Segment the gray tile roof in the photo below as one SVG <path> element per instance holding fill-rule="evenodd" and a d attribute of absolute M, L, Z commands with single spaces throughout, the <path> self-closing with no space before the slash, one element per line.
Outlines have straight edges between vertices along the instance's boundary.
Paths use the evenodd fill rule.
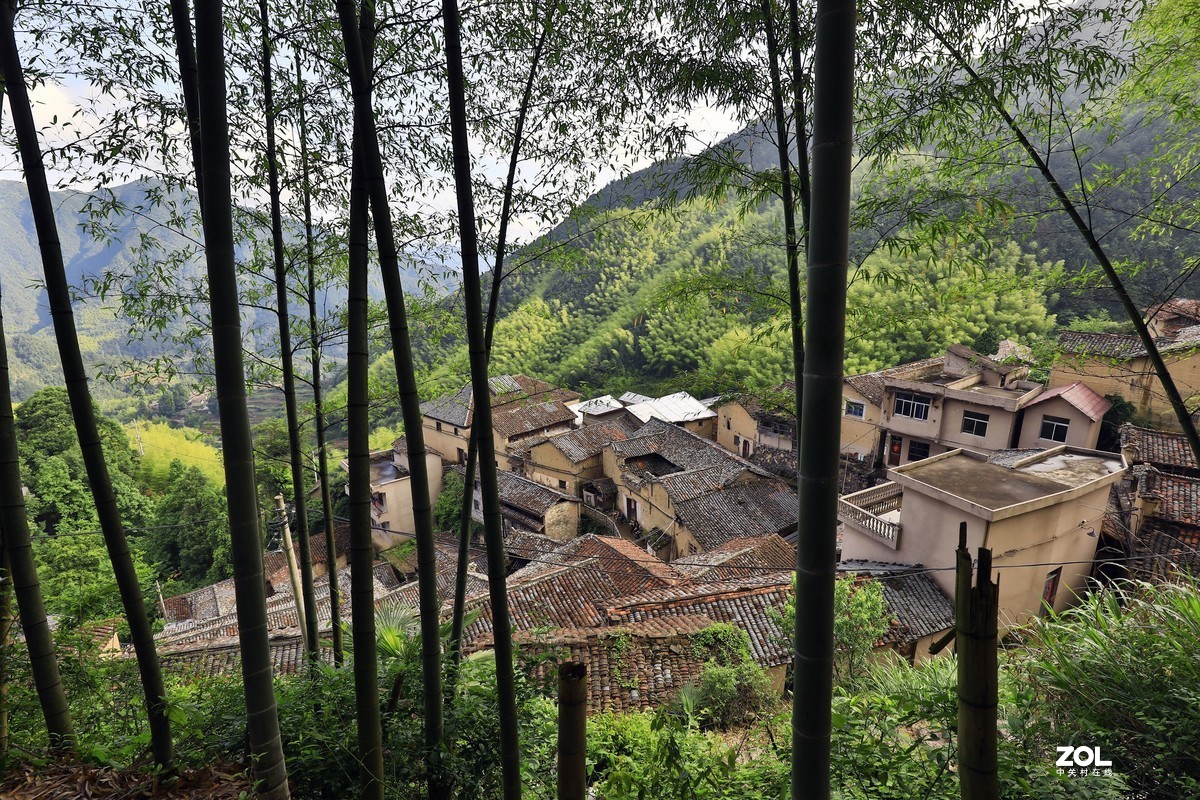
<path fill-rule="evenodd" d="M 715 548 L 733 539 L 746 538 L 768 534 L 787 534 L 798 525 L 799 508 L 796 491 L 777 479 L 752 478 L 717 490 L 674 503 L 677 517 L 707 550 Z"/>
<path fill-rule="evenodd" d="M 540 403 L 554 401 L 567 402 L 578 399 L 580 395 L 576 392 L 559 388 L 540 380 L 518 374 L 496 376 L 489 379 L 494 416 L 506 405 L 514 403 Z M 473 418 L 473 396 L 470 382 L 454 393 L 421 404 L 421 415 L 462 428 L 471 427 Z M 572 412 L 570 419 L 575 419 Z"/>
<path fill-rule="evenodd" d="M 920 373 L 942 365 L 945 360 L 944 356 L 936 357 L 903 364 L 874 372 L 846 377 L 844 381 L 869 400 L 873 405 L 878 406 L 882 404 L 885 392 L 885 381 L 889 378 L 899 377 L 911 373 Z"/>
<path fill-rule="evenodd" d="M 839 562 L 838 571 L 842 574 L 855 574 L 862 580 L 872 580 L 880 585 L 891 619 L 891 625 L 875 646 L 909 645 L 923 637 L 944 631 L 954 626 L 954 608 L 952 600 L 944 594 L 921 564 L 904 564 L 856 560 Z"/>
<path fill-rule="evenodd" d="M 628 440 L 632 426 L 606 422 L 583 426 L 576 430 L 550 437 L 545 442 L 553 446 L 575 464 L 599 454 L 608 443 Z"/>
<path fill-rule="evenodd" d="M 714 621 L 732 624 L 748 633 L 752 658 L 762 667 L 773 667 L 791 662 L 791 651 L 787 637 L 774 620 L 792 591 L 792 573 L 775 573 L 748 579 L 692 584 L 656 589 L 620 598 L 609 604 L 605 612 L 610 625 L 620 625 L 673 617 L 704 616 Z"/>
<path fill-rule="evenodd" d="M 756 537 L 733 539 L 711 550 L 673 560 L 671 566 L 695 580 L 711 581 L 754 577 L 770 572 L 793 570 L 796 559 L 795 548 L 778 535 L 772 533 Z"/>

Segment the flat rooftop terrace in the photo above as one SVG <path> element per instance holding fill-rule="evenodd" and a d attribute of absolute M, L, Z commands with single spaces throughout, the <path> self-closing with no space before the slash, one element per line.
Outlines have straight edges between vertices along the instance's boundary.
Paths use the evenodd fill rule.
<path fill-rule="evenodd" d="M 1124 471 L 1124 464 L 1119 456 L 1085 452 L 1072 452 L 1064 447 L 1025 456 L 1016 460 L 1006 460 L 1002 452 L 999 464 L 958 450 L 894 470 L 894 475 L 929 486 L 990 510 L 1001 509 L 1069 491 Z"/>

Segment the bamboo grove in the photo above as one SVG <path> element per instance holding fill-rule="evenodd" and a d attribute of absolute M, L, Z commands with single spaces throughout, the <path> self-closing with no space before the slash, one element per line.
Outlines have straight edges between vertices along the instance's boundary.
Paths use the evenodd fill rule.
<path fill-rule="evenodd" d="M 473 496 L 479 491 L 494 640 L 498 748 L 504 798 L 523 796 L 517 664 L 510 628 L 489 374 L 506 289 L 536 259 L 553 262 L 561 221 L 600 185 L 651 162 L 671 164 L 653 179 L 662 204 L 736 199 L 748 214 L 774 197 L 782 204 L 783 228 L 769 243 L 787 281 L 772 301 L 788 345 L 800 429 L 791 771 L 792 797 L 829 798 L 838 432 L 847 322 L 847 289 L 872 253 L 934 254 L 949 241 L 969 252 L 1012 213 L 1012 176 L 1028 176 L 1071 222 L 1141 336 L 1198 457 L 1200 440 L 1088 207 L 1097 195 L 1083 174 L 1073 183 L 1041 146 L 1034 125 L 1080 126 L 1053 98 L 1087 90 L 1099 95 L 1137 69 L 1118 42 L 1070 49 L 1082 34 L 1112 18 L 1028 2 L 891 4 L 828 0 L 589 3 L 584 0 L 484 4 L 339 0 L 299 6 L 178 0 L 88 7 L 7 0 L 0 29 L 0 64 L 15 143 L 35 222 L 52 322 L 88 482 L 137 658 L 152 759 L 165 772 L 174 769 L 173 738 L 158 654 L 100 440 L 50 194 L 50 174 L 87 193 L 96 230 L 117 213 L 150 216 L 177 235 L 173 252 L 145 237 L 124 270 L 94 277 L 90 289 L 116 303 L 141 336 L 173 341 L 172 355 L 114 369 L 153 386 L 196 372 L 214 386 L 219 421 L 249 754 L 260 797 L 277 800 L 291 796 L 272 667 L 263 576 L 264 527 L 247 393 L 256 382 L 282 388 L 286 425 L 286 469 L 297 539 L 307 668 L 353 669 L 359 796 L 382 799 L 388 791 L 373 582 L 370 472 L 372 412 L 384 400 L 398 409 L 411 471 L 418 591 L 423 790 L 430 799 L 463 796 L 442 763 L 452 747 L 446 713 L 458 701 Z M 452 594 L 440 593 L 421 415 L 423 337 L 463 344 L 457 376 L 470 380 L 474 416 L 458 526 L 458 578 Z M 0 334 L 0 513 L 6 581 L 11 583 L 50 743 L 69 754 L 76 740 L 31 552 L 4 342 Z M 69 80 L 87 84 L 103 99 L 78 137 L 35 120 L 37 88 Z M 350 587 L 338 587 L 328 433 L 336 418 L 347 440 Z M 709 140 L 697 149 L 689 116 L 718 108 L 773 154 L 765 170 Z M 324 532 L 329 585 L 329 641 L 321 637 L 309 513 Z M 1048 44 L 1034 55 L 1069 59 L 1074 83 L 1033 60 L 1023 37 L 1033 31 Z M 570 221 L 582 237 L 607 224 L 605 213 L 635 202 L 621 197 L 609 207 Z M 332 403 L 326 361 L 344 361 L 345 403 Z M 164 187 L 130 203 L 112 189 L 134 178 Z M 434 303 L 423 295 L 448 271 L 460 286 Z M 392 386 L 375 386 L 371 359 L 388 353 Z M 1083 108 L 1092 123 L 1116 107 L 1108 98 Z M 1187 212 L 1164 206 L 1160 224 L 1185 225 Z M 993 123 L 994 136 L 983 143 L 973 134 L 982 120 Z M 1028 96 L 1050 97 L 1045 121 Z M 996 152 L 1023 166 L 1003 175 Z M 918 152 L 944 156 L 915 168 Z M 1128 217 L 1152 217 L 1141 204 Z"/>

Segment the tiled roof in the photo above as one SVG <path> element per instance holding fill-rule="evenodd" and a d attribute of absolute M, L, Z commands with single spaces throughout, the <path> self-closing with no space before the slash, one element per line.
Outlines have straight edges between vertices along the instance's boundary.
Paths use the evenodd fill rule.
<path fill-rule="evenodd" d="M 977 364 L 987 369 L 998 373 L 1002 375 L 1006 375 L 1016 370 L 1023 370 L 1023 364 L 1007 364 L 1001 363 L 962 344 L 952 344 L 947 349 L 947 353 L 966 359 L 973 364 Z"/>
<path fill-rule="evenodd" d="M 709 551 L 673 560 L 670 566 L 696 580 L 711 581 L 754 577 L 767 572 L 792 570 L 796 557 L 795 548 L 789 545 L 777 534 L 772 533 L 752 538 L 734 539 Z"/>
<path fill-rule="evenodd" d="M 788 532 L 798 524 L 798 500 L 795 490 L 777 479 L 752 478 L 703 495 L 699 495 L 675 503 L 676 516 L 696 538 L 706 550 L 715 548 L 733 539 Z"/>
<path fill-rule="evenodd" d="M 627 440 L 631 432 L 626 426 L 605 422 L 585 426 L 576 430 L 550 437 L 545 441 L 552 445 L 571 461 L 577 463 L 599 454 L 607 443 Z"/>
<path fill-rule="evenodd" d="M 692 636 L 713 623 L 702 615 L 672 618 L 667 625 L 658 624 L 649 627 L 637 624 L 618 627 L 579 629 L 560 629 L 547 632 L 519 632 L 514 637 L 521 663 L 536 683 L 556 680 L 558 663 L 570 661 L 586 664 L 587 671 L 588 709 L 590 713 L 637 711 L 655 708 L 671 702 L 683 687 L 697 682 L 706 662 L 693 645 Z"/>
<path fill-rule="evenodd" d="M 1135 450 L 1130 461 L 1151 464 L 1160 467 L 1197 470 L 1197 463 L 1185 436 L 1180 433 L 1170 432 L 1141 427 L 1126 423 L 1120 427 L 1120 441 L 1122 450 Z"/>
<path fill-rule="evenodd" d="M 1064 352 L 1078 355 L 1124 359 L 1138 358 L 1147 355 L 1146 350 L 1137 336 L 1119 334 L 1089 333 L 1074 331 L 1063 331 L 1058 334 L 1058 343 Z M 1159 339 L 1155 341 L 1161 347 L 1169 343 L 1168 339 Z"/>
<path fill-rule="evenodd" d="M 572 404 L 574 411 L 579 414 L 602 415 L 619 410 L 625 406 L 622 403 L 611 395 L 607 394 L 606 395 Z"/>
<path fill-rule="evenodd" d="M 626 410 L 644 423 L 653 418 L 672 423 L 679 423 L 715 417 L 715 413 L 687 392 L 680 392 L 658 398 L 639 401 L 627 406 Z"/>
<path fill-rule="evenodd" d="M 796 451 L 791 449 L 781 449 L 760 445 L 754 449 L 749 459 L 750 462 L 770 473 L 786 480 L 796 480 L 798 466 L 798 456 Z"/>
<path fill-rule="evenodd" d="M 528 404 L 512 402 L 493 410 L 493 429 L 504 438 L 511 438 L 548 428 L 565 424 L 574 424 L 575 414 L 560 401 L 554 400 Z"/>
<path fill-rule="evenodd" d="M 230 578 L 182 595 L 165 598 L 162 602 L 166 609 L 165 616 L 168 623 L 189 621 L 202 622 L 233 612 L 234 581 Z M 288 582 L 286 554 L 281 550 L 263 553 L 263 572 L 265 580 L 273 586 Z M 326 560 L 326 547 L 324 532 L 310 536 L 309 545 L 312 564 L 324 564 Z M 335 522 L 335 547 L 340 557 L 348 556 L 349 540 L 349 525 L 342 522 Z M 299 559 L 299 547 L 295 542 L 293 546 Z"/>
<path fill-rule="evenodd" d="M 889 573 L 874 573 L 869 578 L 880 584 L 885 602 L 892 619 L 890 627 L 875 645 L 879 646 L 909 644 L 923 637 L 946 630 L 954 625 L 954 607 L 952 602 L 941 590 L 928 574 L 921 569 L 919 564 Z M 840 570 L 846 565 L 839 565 Z"/>
<path fill-rule="evenodd" d="M 238 635 L 239 625 L 235 605 L 229 612 L 210 619 L 167 626 L 154 638 L 163 645 L 179 645 L 204 641 L 218 640 Z M 268 597 L 266 601 L 267 627 L 272 633 L 299 629 L 300 624 L 295 602 L 290 587 Z M 373 590 L 376 598 L 382 597 L 400 585 L 395 573 L 390 565 L 382 561 L 374 563 L 372 572 Z M 326 574 L 314 580 L 314 591 L 316 596 L 318 628 L 328 629 L 331 617 L 329 601 L 329 579 Z M 338 569 L 339 585 L 343 616 L 349 613 L 350 598 L 349 589 L 351 577 L 349 566 Z"/>
<path fill-rule="evenodd" d="M 495 376 L 489 380 L 494 415 L 506 405 L 517 402 L 526 403 L 540 403 L 553 401 L 566 402 L 577 400 L 580 396 L 577 392 L 561 389 L 543 381 L 519 374 Z M 473 415 L 473 395 L 470 383 L 452 394 L 423 403 L 421 407 L 422 415 L 462 428 L 471 426 Z"/>
<path fill-rule="evenodd" d="M 617 625 L 646 622 L 655 619 L 701 615 L 714 621 L 732 624 L 748 633 L 752 658 L 762 667 L 772 667 L 787 663 L 792 659 L 788 639 L 774 620 L 792 591 L 792 573 L 776 573 L 753 578 L 662 588 L 620 598 L 609 604 L 606 615 L 610 624 Z"/>
<path fill-rule="evenodd" d="M 944 355 L 932 358 L 908 363 L 869 373 L 845 377 L 845 382 L 869 400 L 873 405 L 878 406 L 883 402 L 885 391 L 885 379 L 897 377 L 907 374 L 923 372 L 936 366 L 941 366 L 945 362 Z"/>
<path fill-rule="evenodd" d="M 1191 526 L 1200 526 L 1200 479 L 1165 473 L 1150 467 L 1145 469 L 1143 481 L 1139 489 L 1152 494 L 1159 498 L 1159 505 L 1152 516 L 1169 522 Z"/>
<path fill-rule="evenodd" d="M 1113 404 L 1080 381 L 1070 384 L 1047 390 L 1038 395 L 1027 407 L 1031 407 L 1059 396 L 1093 421 L 1100 421 Z"/>
<path fill-rule="evenodd" d="M 240 647 L 236 639 L 208 640 L 202 644 L 159 649 L 163 670 L 168 673 L 193 677 L 204 677 L 239 673 L 241 664 Z M 273 673 L 278 676 L 297 673 L 306 657 L 301 636 L 297 635 L 271 637 L 270 645 Z M 332 663 L 332 649 L 323 646 L 320 651 L 322 661 Z"/>
<path fill-rule="evenodd" d="M 748 468 L 762 474 L 766 473 L 717 444 L 667 422 L 652 418 L 635 434 L 626 440 L 612 443 L 613 452 L 623 470 L 627 459 L 655 455 L 659 456 L 674 467 L 673 472 L 694 471 L 705 469 L 716 470 L 722 482 L 728 481 Z"/>
<path fill-rule="evenodd" d="M 1147 319 L 1161 316 L 1165 319 L 1180 317 L 1200 323 L 1200 299 L 1172 298 L 1164 303 L 1146 308 L 1145 313 Z"/>
<path fill-rule="evenodd" d="M 588 535 L 571 541 L 549 554 L 512 573 L 507 581 L 511 625 L 517 630 L 550 627 L 570 628 L 595 626 L 603 623 L 602 608 L 605 602 L 613 598 L 647 589 L 666 586 L 685 580 L 683 575 L 626 540 Z M 491 631 L 490 603 L 486 595 L 472 597 L 470 605 L 484 611 L 480 618 L 464 635 L 469 647 L 476 648 L 475 640 Z"/>
<path fill-rule="evenodd" d="M 501 502 L 526 512 L 535 517 L 542 518 L 551 507 L 561 502 L 579 502 L 577 498 L 562 493 L 531 480 L 507 471 L 497 471 L 498 488 Z"/>
<path fill-rule="evenodd" d="M 1169 577 L 1177 568 L 1182 567 L 1200 576 L 1200 529 L 1174 525 L 1156 518 L 1151 518 L 1139 529 L 1134 553 L 1144 557 L 1131 562 L 1131 566 L 1138 577 L 1152 580 Z"/>

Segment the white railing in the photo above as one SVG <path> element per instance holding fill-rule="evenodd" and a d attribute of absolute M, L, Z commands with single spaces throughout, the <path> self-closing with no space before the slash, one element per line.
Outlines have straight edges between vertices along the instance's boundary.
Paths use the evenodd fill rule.
<path fill-rule="evenodd" d="M 902 500 L 902 487 L 890 482 L 839 498 L 839 519 L 888 544 L 893 548 L 897 547 L 900 531 L 900 523 L 882 519 L 880 515 L 900 509 Z"/>

